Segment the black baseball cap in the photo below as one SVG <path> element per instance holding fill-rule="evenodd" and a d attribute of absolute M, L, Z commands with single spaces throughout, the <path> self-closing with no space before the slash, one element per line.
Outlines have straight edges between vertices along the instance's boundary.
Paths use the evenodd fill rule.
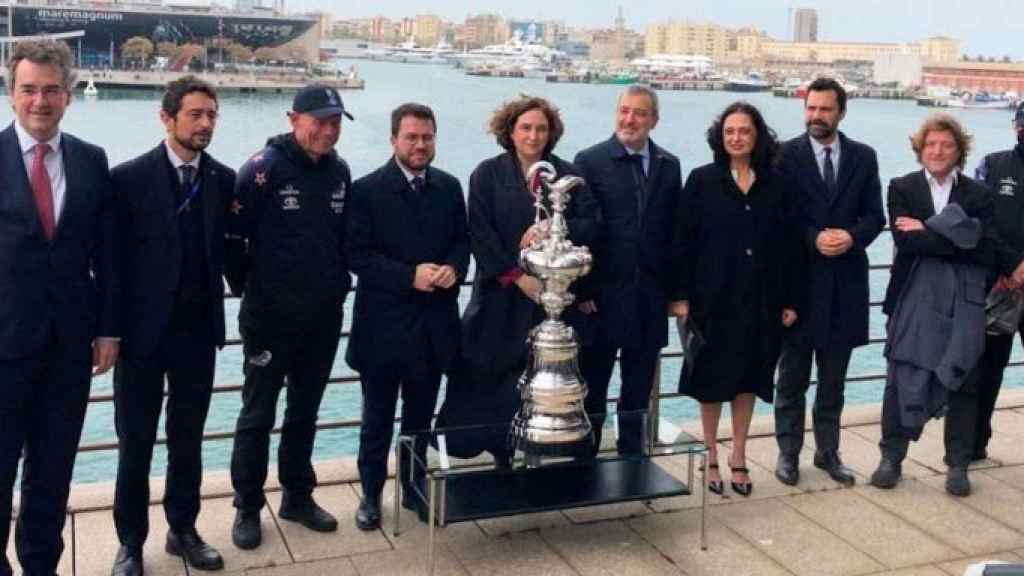
<path fill-rule="evenodd" d="M 292 112 L 309 114 L 318 118 L 324 118 L 340 114 L 344 114 L 349 120 L 354 120 L 353 116 L 345 110 L 343 102 L 336 89 L 327 85 L 315 84 L 301 88 L 294 98 Z"/>

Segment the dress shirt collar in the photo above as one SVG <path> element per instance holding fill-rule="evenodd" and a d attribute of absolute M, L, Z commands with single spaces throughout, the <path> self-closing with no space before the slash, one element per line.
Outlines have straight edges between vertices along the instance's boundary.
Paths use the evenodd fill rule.
<path fill-rule="evenodd" d="M 836 137 L 832 143 L 826 145 L 821 143 L 816 139 L 812 137 L 809 138 L 815 157 L 819 159 L 819 162 L 824 162 L 825 150 L 826 146 L 832 149 L 831 156 L 834 164 L 838 166 L 838 160 L 841 150 L 841 141 L 837 133 Z"/>
<path fill-rule="evenodd" d="M 950 189 L 958 184 L 958 177 L 959 171 L 954 168 L 943 183 L 939 183 L 937 179 L 927 170 L 924 171 L 929 187 L 934 190 L 936 188 Z"/>
<path fill-rule="evenodd" d="M 407 181 L 410 185 L 415 177 L 422 177 L 425 182 L 426 171 L 425 169 L 417 173 L 413 171 L 404 165 L 396 155 L 395 161 L 405 177 Z"/>
<path fill-rule="evenodd" d="M 14 121 L 14 127 L 18 138 L 21 151 L 23 155 L 34 152 L 34 148 L 39 142 L 22 127 L 18 121 Z M 52 152 L 60 152 L 61 132 L 59 131 L 50 139 L 46 141 Z"/>
<path fill-rule="evenodd" d="M 199 163 L 200 165 L 201 152 L 196 154 L 193 160 L 185 161 L 178 156 L 170 145 L 165 140 L 164 145 L 168 158 L 177 173 L 183 165 L 191 165 L 196 171 L 198 174 Z"/>

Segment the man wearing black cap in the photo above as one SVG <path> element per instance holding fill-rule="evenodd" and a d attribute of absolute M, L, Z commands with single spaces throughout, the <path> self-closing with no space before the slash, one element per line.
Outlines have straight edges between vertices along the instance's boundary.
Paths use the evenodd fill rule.
<path fill-rule="evenodd" d="M 1017 143 L 1014 148 L 986 155 L 976 169 L 976 179 L 985 182 L 995 196 L 995 219 L 999 234 L 1013 249 L 1024 255 L 1024 101 L 1016 109 L 1013 122 Z M 991 418 L 1007 364 L 1012 350 L 1013 335 L 987 334 L 984 353 L 980 362 L 981 373 L 978 385 L 977 425 L 972 461 L 986 459 L 988 442 L 992 434 Z M 1001 277 L 999 281 L 1008 287 L 1015 287 L 1011 279 Z M 1024 325 L 1019 330 L 1024 341 Z"/>
<path fill-rule="evenodd" d="M 317 481 L 311 461 L 318 409 L 332 368 L 340 334 L 344 301 L 351 284 L 344 247 L 344 215 L 351 178 L 349 168 L 333 149 L 340 135 L 342 114 L 352 120 L 335 89 L 315 84 L 298 91 L 288 116 L 293 131 L 274 137 L 242 166 L 237 181 L 229 230 L 234 236 L 234 249 L 229 251 L 227 272 L 231 286 L 244 286 L 238 326 L 244 345 L 244 380 L 241 411 L 237 422 L 231 468 L 237 513 L 232 532 L 233 542 L 242 549 L 256 548 L 261 542 L 260 511 L 265 504 L 264 485 L 267 476 L 270 433 L 275 423 L 277 401 L 286 376 L 288 381 L 285 412 L 278 455 L 278 475 L 283 491 L 278 516 L 324 533 L 338 529 L 336 519 L 313 501 L 312 493 Z"/>

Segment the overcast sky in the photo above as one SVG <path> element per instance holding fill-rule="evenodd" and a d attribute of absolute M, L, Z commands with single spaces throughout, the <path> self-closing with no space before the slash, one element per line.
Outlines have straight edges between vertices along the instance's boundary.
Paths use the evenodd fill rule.
<path fill-rule="evenodd" d="M 592 27 L 611 25 L 619 5 L 623 7 L 627 25 L 641 31 L 651 23 L 667 20 L 706 20 L 732 27 L 751 25 L 765 30 L 775 38 L 789 38 L 791 26 L 790 10 L 801 7 L 816 8 L 819 14 L 819 40 L 895 42 L 912 41 L 934 35 L 947 35 L 960 39 L 967 55 L 1024 58 L 1024 0 L 653 0 L 639 0 L 631 3 L 609 0 L 284 0 L 291 11 L 327 9 L 338 18 L 352 18 L 379 15 L 398 17 L 430 12 L 454 21 L 462 21 L 469 13 L 496 12 L 507 18 L 558 19 L 572 25 Z"/>

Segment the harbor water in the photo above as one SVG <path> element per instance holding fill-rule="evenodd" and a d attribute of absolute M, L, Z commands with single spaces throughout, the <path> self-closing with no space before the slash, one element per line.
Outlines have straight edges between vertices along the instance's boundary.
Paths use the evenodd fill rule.
<path fill-rule="evenodd" d="M 448 67 L 358 61 L 356 65 L 367 89 L 343 93 L 345 104 L 357 120 L 345 121 L 338 149 L 358 179 L 390 158 L 390 111 L 402 102 L 417 101 L 434 107 L 438 121 L 436 166 L 457 176 L 465 186 L 476 163 L 501 151 L 484 129 L 490 113 L 501 101 L 521 93 L 544 96 L 560 107 L 567 130 L 555 152 L 570 161 L 578 151 L 611 135 L 613 128 L 615 101 L 620 86 L 559 84 L 536 79 L 474 77 Z M 782 140 L 803 132 L 802 106 L 799 100 L 773 97 L 770 93 L 685 92 L 660 92 L 661 119 L 652 136 L 661 146 L 680 156 L 684 173 L 712 159 L 704 134 L 715 115 L 733 101 L 741 97 L 758 106 Z M 76 95 L 61 128 L 105 148 L 113 167 L 155 146 L 164 135 L 158 116 L 159 93 L 102 91 L 96 98 Z M 877 151 L 884 190 L 889 179 L 918 168 L 908 137 L 931 110 L 916 106 L 913 102 L 859 99 L 850 101 L 842 129 L 848 136 L 872 145 Z M 235 169 L 260 148 L 269 136 L 288 130 L 285 112 L 291 104 L 290 95 L 230 95 L 221 96 L 220 116 L 210 153 Z M 984 153 L 1010 147 L 1014 140 L 1009 115 L 1006 111 L 962 110 L 953 112 L 975 136 L 975 147 L 968 160 L 969 174 Z M 322 421 L 358 419 L 361 408 L 359 385 L 342 383 L 329 386 L 319 415 Z M 116 451 L 96 451 L 78 455 L 74 481 L 81 483 L 113 480 L 116 472 Z M 315 457 L 318 461 L 354 454 L 358 444 L 358 429 L 321 430 L 317 438 Z M 99 402 L 90 405 L 82 444 L 116 441 L 112 404 Z M 232 432 L 240 405 L 239 392 L 214 394 L 206 429 L 207 433 Z M 857 349 L 848 375 L 852 377 L 881 374 L 884 370 L 881 343 Z M 241 384 L 241 347 L 229 345 L 218 357 L 216 383 Z M 846 404 L 872 404 L 881 402 L 881 381 L 848 383 Z M 662 416 L 678 424 L 696 419 L 698 404 L 688 399 L 670 399 L 663 404 Z M 209 470 L 228 468 L 231 440 L 217 440 L 204 444 L 204 465 Z M 892 243 L 887 231 L 868 249 L 872 265 L 892 262 Z M 661 391 L 674 393 L 680 367 L 677 359 L 662 362 Z M 871 272 L 871 300 L 880 302 L 889 276 L 886 269 Z M 228 300 L 228 337 L 236 337 L 237 300 Z M 879 308 L 872 308 L 871 333 L 875 339 L 883 335 L 883 320 Z M 110 375 L 94 380 L 92 395 L 111 393 Z M 166 458 L 162 447 L 157 447 L 152 475 L 163 475 Z M 1024 386 L 1023 373 L 1010 368 L 1005 386 Z M 334 376 L 351 375 L 340 351 L 335 363 Z M 7 126 L 14 116 L 9 106 L 0 108 L 0 125 Z M 1020 359 L 1020 346 L 1015 344 L 1014 360 Z M 769 411 L 771 406 L 759 404 L 758 411 Z M 679 350 L 674 338 L 668 350 Z M 276 438 L 271 454 L 276 460 Z M 347 71 L 349 61 L 338 64 Z M 463 305 L 469 290 L 463 290 Z"/>

